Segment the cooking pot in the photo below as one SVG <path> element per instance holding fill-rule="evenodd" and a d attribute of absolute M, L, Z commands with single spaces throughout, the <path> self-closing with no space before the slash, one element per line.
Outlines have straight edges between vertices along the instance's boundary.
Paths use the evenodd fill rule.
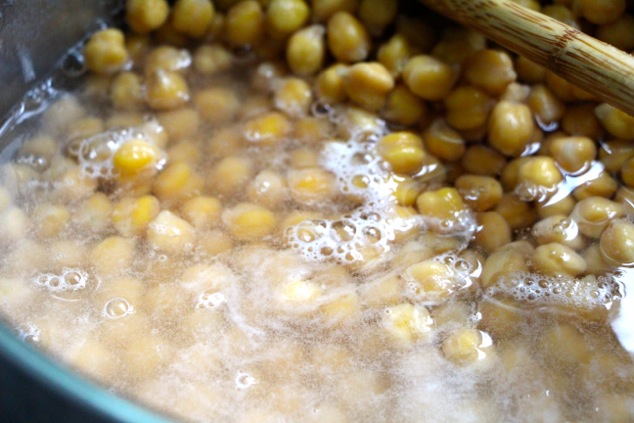
<path fill-rule="evenodd" d="M 167 420 L 113 394 L 74 374 L 18 339 L 13 330 L 0 323 L 0 420 L 7 422 L 27 421 L 32 422 L 163 422 Z M 13 105 L 17 104 L 26 91 L 41 83 L 70 48 L 79 42 L 88 33 L 113 20 L 122 3 L 118 1 L 86 0 L 69 0 L 65 1 L 35 0 L 24 2 L 0 1 L 0 105 L 1 127 L 12 123 L 6 119 Z M 5 150 L 6 145 L 0 143 L 0 152 Z M 11 152 L 4 152 L 0 157 L 4 157 Z"/>

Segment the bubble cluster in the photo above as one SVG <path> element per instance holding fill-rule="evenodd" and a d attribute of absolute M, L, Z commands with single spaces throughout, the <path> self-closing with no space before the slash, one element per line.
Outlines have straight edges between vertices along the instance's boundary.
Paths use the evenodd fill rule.
<path fill-rule="evenodd" d="M 36 326 L 32 324 L 27 324 L 17 328 L 17 334 L 20 339 L 27 342 L 33 343 L 37 343 L 40 341 L 41 333 L 40 329 Z"/>
<path fill-rule="evenodd" d="M 200 309 L 214 309 L 227 302 L 225 295 L 221 292 L 215 291 L 206 291 L 199 294 L 196 303 L 195 308 Z"/>
<path fill-rule="evenodd" d="M 155 121 L 148 121 L 146 124 L 138 127 L 121 129 L 106 131 L 78 141 L 79 142 L 72 142 L 67 146 L 68 154 L 77 158 L 81 170 L 82 176 L 90 178 L 105 179 L 112 179 L 118 175 L 113 163 L 114 156 L 119 147 L 125 142 L 131 139 L 141 139 L 152 143 L 152 133 L 159 133 L 163 132 L 163 128 Z M 157 168 L 160 168 L 165 164 L 165 159 L 157 161 Z"/>
<path fill-rule="evenodd" d="M 610 308 L 613 302 L 620 300 L 623 296 L 623 286 L 610 274 L 600 277 L 588 276 L 584 278 L 560 277 L 550 277 L 533 273 L 521 272 L 500 278 L 497 283 L 486 290 L 485 294 L 492 297 L 499 295 L 512 296 L 516 301 L 545 306 L 562 306 L 586 309 L 601 307 Z"/>
<path fill-rule="evenodd" d="M 88 273 L 81 269 L 69 268 L 64 268 L 60 274 L 46 273 L 42 273 L 35 276 L 33 280 L 36 284 L 47 289 L 50 293 L 58 293 L 79 291 L 86 288 L 89 278 Z"/>
<path fill-rule="evenodd" d="M 286 235 L 289 245 L 309 260 L 333 260 L 340 263 L 352 263 L 364 260 L 364 252 L 382 253 L 388 251 L 390 243 L 398 231 L 404 231 L 422 223 L 418 217 L 399 217 L 396 212 L 396 202 L 393 195 L 397 185 L 375 153 L 375 145 L 385 128 L 379 124 L 378 129 L 359 131 L 348 142 L 334 141 L 326 143 L 322 155 L 321 162 L 324 167 L 335 175 L 339 192 L 362 203 L 359 207 L 337 219 L 306 220 L 287 229 Z"/>

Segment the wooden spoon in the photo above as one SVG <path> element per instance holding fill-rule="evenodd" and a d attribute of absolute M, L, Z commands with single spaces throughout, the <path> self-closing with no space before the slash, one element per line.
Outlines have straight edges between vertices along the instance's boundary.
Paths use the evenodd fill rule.
<path fill-rule="evenodd" d="M 634 57 L 610 45 L 593 38 L 574 28 L 545 15 L 526 8 L 508 0 L 419 0 L 424 4 L 436 11 L 466 26 L 481 32 L 492 40 L 508 49 L 544 66 L 563 78 L 594 95 L 597 99 L 611 104 L 629 114 L 634 116 Z"/>

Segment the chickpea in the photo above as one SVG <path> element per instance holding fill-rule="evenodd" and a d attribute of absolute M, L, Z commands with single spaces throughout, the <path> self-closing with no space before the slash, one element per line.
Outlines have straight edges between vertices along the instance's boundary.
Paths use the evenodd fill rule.
<path fill-rule="evenodd" d="M 214 45 L 202 45 L 195 50 L 193 58 L 193 66 L 196 71 L 201 74 L 207 76 L 215 75 L 231 69 L 233 62 L 233 56 L 224 46 L 212 44 Z"/>
<path fill-rule="evenodd" d="M 542 245 L 549 243 L 556 242 L 575 250 L 579 250 L 585 247 L 585 241 L 576 222 L 572 219 L 564 215 L 554 215 L 545 218 L 536 223 L 532 228 L 531 233 L 535 238 L 538 244 Z"/>
<path fill-rule="evenodd" d="M 175 72 L 156 70 L 149 75 L 147 79 L 147 83 L 146 87 L 147 91 L 146 97 L 147 103 L 151 108 L 158 110 L 166 110 L 175 109 L 185 104 L 189 99 L 189 88 L 187 83 L 181 75 Z"/>
<path fill-rule="evenodd" d="M 529 255 L 533 253 L 531 244 L 524 252 L 524 248 L 514 248 L 513 244 L 506 244 L 489 255 L 483 267 L 480 279 L 481 286 L 485 289 L 498 283 L 500 279 L 517 273 L 528 272 L 527 260 Z"/>
<path fill-rule="evenodd" d="M 470 130 L 479 128 L 486 124 L 491 110 L 494 104 L 493 99 L 478 88 L 466 85 L 457 88 L 449 93 L 444 100 L 446 111 L 445 120 L 454 128 L 460 130 Z"/>
<path fill-rule="evenodd" d="M 532 267 L 537 271 L 547 275 L 558 276 L 565 275 L 576 276 L 586 271 L 586 263 L 582 256 L 577 253 L 571 248 L 556 242 L 538 246 L 535 250 L 532 257 Z"/>
<path fill-rule="evenodd" d="M 492 252 L 498 248 L 511 242 L 512 238 L 511 229 L 508 223 L 502 215 L 496 212 L 490 211 L 492 212 L 476 213 L 476 219 L 478 224 L 478 228 L 473 240 L 474 244 L 480 247 L 488 253 Z"/>
<path fill-rule="evenodd" d="M 425 302 L 434 304 L 446 300 L 453 293 L 456 288 L 456 281 L 453 272 L 449 266 L 442 262 L 430 260 L 426 260 L 419 263 L 414 264 L 408 267 L 403 276 L 407 282 L 410 294 L 416 300 L 422 300 Z"/>
<path fill-rule="evenodd" d="M 624 210 L 622 205 L 602 197 L 591 197 L 579 201 L 570 216 L 576 221 L 580 231 L 584 235 L 593 238 L 599 238 L 602 232 L 610 221 L 624 216 Z"/>
<path fill-rule="evenodd" d="M 415 125 L 426 117 L 427 113 L 427 108 L 424 101 L 413 93 L 404 85 L 398 84 L 388 95 L 381 114 L 387 120 L 394 123 L 406 126 Z"/>
<path fill-rule="evenodd" d="M 265 146 L 273 146 L 280 143 L 288 136 L 292 129 L 291 123 L 285 115 L 277 112 L 269 112 L 251 119 L 244 123 L 243 137 L 250 143 Z"/>
<path fill-rule="evenodd" d="M 226 15 L 224 36 L 229 44 L 234 47 L 255 46 L 259 45 L 265 37 L 266 27 L 265 18 L 265 14 L 259 2 L 255 0 L 248 0 L 239 2 L 230 8 Z"/>
<path fill-rule="evenodd" d="M 510 227 L 515 230 L 530 227 L 537 219 L 537 215 L 533 206 L 526 202 L 522 201 L 514 195 L 509 193 L 505 193 L 500 200 L 494 211 L 500 213 L 507 221 Z"/>
<path fill-rule="evenodd" d="M 148 241 L 153 248 L 166 253 L 175 254 L 179 254 L 191 249 L 195 236 L 194 228 L 191 224 L 167 210 L 162 210 L 149 224 L 147 228 L 147 237 Z"/>
<path fill-rule="evenodd" d="M 201 176 L 196 173 L 188 163 L 182 162 L 177 162 L 167 166 L 155 179 L 153 189 L 157 197 L 163 202 L 177 202 L 190 197 L 199 193 L 203 186 L 203 182 Z"/>
<path fill-rule="evenodd" d="M 599 139 L 602 134 L 601 126 L 594 112 L 594 104 L 580 104 L 578 105 L 571 105 L 567 107 L 561 122 L 561 128 L 570 135 L 583 136 L 593 139 Z"/>
<path fill-rule="evenodd" d="M 602 143 L 599 152 L 599 158 L 605 167 L 606 170 L 610 172 L 618 172 L 629 159 L 634 156 L 634 145 L 628 141 L 620 140 L 611 140 L 604 143 Z"/>
<path fill-rule="evenodd" d="M 267 6 L 266 21 L 269 34 L 276 39 L 283 39 L 301 28 L 308 20 L 310 12 L 308 5 L 302 0 L 270 0 Z"/>
<path fill-rule="evenodd" d="M 286 60 L 292 72 L 298 75 L 307 76 L 315 74 L 322 68 L 325 57 L 325 46 L 324 37 L 326 30 L 322 25 L 313 25 L 295 32 L 290 38 L 286 47 Z"/>
<path fill-rule="evenodd" d="M 504 155 L 517 157 L 522 154 L 530 143 L 536 130 L 531 111 L 527 105 L 500 101 L 492 110 L 490 119 L 488 124 L 490 145 Z"/>
<path fill-rule="evenodd" d="M 229 230 L 232 235 L 239 240 L 255 240 L 264 238 L 274 230 L 277 224 L 277 220 L 275 216 L 271 211 L 264 207 L 249 203 L 241 203 L 232 208 L 224 210 L 221 217 L 224 224 Z"/>
<path fill-rule="evenodd" d="M 234 89 L 223 87 L 214 87 L 199 91 L 195 94 L 194 103 L 198 112 L 203 119 L 208 122 L 214 124 L 218 124 L 232 121 L 237 114 L 240 108 L 240 100 Z"/>
<path fill-rule="evenodd" d="M 545 78 L 546 74 L 546 69 L 542 66 L 530 60 L 523 56 L 519 56 L 516 60 L 515 66 L 519 81 L 537 84 L 543 82 Z"/>
<path fill-rule="evenodd" d="M 542 200 L 551 196 L 554 194 L 559 183 L 563 180 L 563 176 L 557 167 L 554 160 L 550 157 L 546 156 L 532 156 L 519 166 L 518 173 L 518 184 L 515 188 L 515 193 L 523 199 L 529 200 Z"/>
<path fill-rule="evenodd" d="M 274 103 L 276 108 L 290 116 L 299 117 L 308 114 L 313 100 L 311 86 L 302 79 L 292 77 L 286 79 L 281 82 L 279 88 L 275 90 L 274 97 Z"/>
<path fill-rule="evenodd" d="M 474 145 L 466 149 L 461 159 L 461 163 L 465 171 L 472 174 L 488 176 L 495 176 L 501 173 L 505 166 L 506 162 L 505 158 L 497 151 L 482 145 Z"/>
<path fill-rule="evenodd" d="M 451 162 L 458 160 L 462 157 L 466 150 L 465 143 L 460 134 L 451 128 L 443 119 L 440 118 L 433 121 L 431 125 L 423 132 L 422 136 L 426 148 L 430 153 L 439 158 Z"/>
<path fill-rule="evenodd" d="M 601 1 L 587 0 L 580 0 L 577 2 L 583 17 L 593 24 L 603 25 L 614 22 L 622 15 L 626 8 L 626 0 L 605 0 Z"/>
<path fill-rule="evenodd" d="M 453 87 L 456 77 L 455 73 L 449 65 L 429 55 L 419 55 L 411 58 L 407 63 L 403 71 L 403 80 L 410 90 L 417 95 L 426 100 L 440 100 L 446 97 Z"/>
<path fill-rule="evenodd" d="M 431 333 L 433 321 L 427 309 L 421 306 L 417 306 L 407 303 L 403 303 L 387 308 L 383 320 L 383 325 L 387 332 L 398 342 L 408 346 L 419 338 Z"/>
<path fill-rule="evenodd" d="M 354 13 L 358 6 L 359 0 L 311 0 L 312 11 L 314 19 L 318 22 L 323 22 L 328 20 L 334 14 L 342 11 L 350 13 Z"/>
<path fill-rule="evenodd" d="M 337 60 L 344 63 L 352 63 L 364 60 L 369 54 L 371 43 L 369 35 L 363 25 L 350 13 L 343 11 L 339 11 L 329 18 L 327 26 L 327 42 L 330 51 Z"/>
<path fill-rule="evenodd" d="M 134 138 L 121 144 L 114 154 L 113 159 L 113 165 L 115 170 L 122 176 L 137 175 L 148 170 L 156 168 L 157 163 L 160 159 L 159 149 L 147 141 Z"/>
<path fill-rule="evenodd" d="M 616 192 L 618 188 L 618 182 L 611 176 L 607 172 L 603 171 L 598 176 L 583 183 L 575 188 L 573 192 L 575 199 L 580 200 L 592 197 L 597 197 L 611 198 Z"/>
<path fill-rule="evenodd" d="M 327 68 L 318 74 L 315 84 L 315 92 L 320 101 L 330 104 L 335 104 L 343 102 L 346 98 L 346 93 L 344 89 L 344 76 L 347 72 L 348 66 L 338 63 Z"/>
<path fill-rule="evenodd" d="M 377 145 L 377 150 L 380 156 L 389 163 L 393 171 L 397 173 L 408 174 L 413 174 L 419 171 L 423 164 L 425 157 L 422 140 L 415 134 L 408 132 L 396 132 L 385 136 L 380 139 Z"/>
<path fill-rule="evenodd" d="M 309 168 L 289 171 L 287 178 L 287 182 L 292 199 L 302 204 L 313 204 L 331 199 L 335 194 L 335 180 L 332 174 L 318 167 Z"/>
<path fill-rule="evenodd" d="M 448 222 L 453 222 L 457 220 L 460 213 L 466 210 L 466 207 L 456 188 L 442 188 L 435 191 L 430 191 L 424 192 L 417 198 L 416 203 L 417 208 L 422 215 L 439 220 L 442 225 Z"/>
<path fill-rule="evenodd" d="M 131 268 L 135 253 L 135 243 L 134 239 L 115 236 L 106 238 L 91 249 L 89 256 L 90 261 L 94 267 L 96 272 L 101 275 L 114 275 L 127 272 Z"/>
<path fill-rule="evenodd" d="M 400 33 L 397 33 L 386 42 L 379 47 L 377 54 L 377 60 L 389 70 L 395 78 L 401 75 L 403 70 L 410 59 L 417 54 L 421 54 L 419 50 L 412 46 L 407 37 Z"/>
<path fill-rule="evenodd" d="M 527 100 L 527 104 L 541 123 L 548 125 L 558 122 L 564 115 L 566 105 L 560 100 L 544 85 L 540 85 L 533 86 Z"/>
<path fill-rule="evenodd" d="M 601 40 L 618 48 L 624 51 L 629 51 L 634 49 L 634 16 L 627 14 L 623 14 L 616 20 L 610 23 L 602 25 L 597 28 L 596 37 Z"/>
<path fill-rule="evenodd" d="M 126 110 L 139 110 L 144 105 L 143 86 L 140 76 L 131 72 L 122 72 L 113 81 L 111 87 L 111 101 L 115 108 Z"/>
<path fill-rule="evenodd" d="M 242 190 L 249 180 L 250 181 L 255 173 L 255 164 L 249 157 L 237 156 L 228 156 L 220 161 L 211 168 L 208 178 L 208 182 L 215 192 L 224 197 L 235 195 Z"/>
<path fill-rule="evenodd" d="M 551 145 L 550 151 L 556 162 L 566 171 L 573 173 L 586 169 L 594 159 L 597 153 L 595 144 L 592 139 L 585 137 L 568 137 L 556 139 Z"/>
<path fill-rule="evenodd" d="M 146 34 L 160 27 L 167 19 L 169 12 L 169 6 L 167 0 L 126 0 L 126 21 L 132 30 L 139 34 Z"/>
<path fill-rule="evenodd" d="M 465 76 L 467 81 L 474 86 L 480 88 L 488 94 L 494 96 L 501 94 L 510 83 L 515 81 L 516 75 L 511 58 L 507 53 L 502 51 L 489 49 L 484 49 L 475 53 L 465 64 Z"/>
<path fill-rule="evenodd" d="M 483 344 L 483 335 L 481 331 L 475 329 L 465 328 L 461 328 L 451 333 L 443 342 L 441 348 L 442 352 L 446 359 L 455 364 L 463 366 L 475 363 L 481 359 L 481 348 Z"/>
<path fill-rule="evenodd" d="M 119 29 L 105 29 L 93 34 L 84 48 L 84 55 L 87 68 L 96 74 L 105 75 L 113 74 L 125 68 L 128 64 L 129 58 L 124 42 L 124 35 Z"/>
<path fill-rule="evenodd" d="M 352 65 L 344 77 L 344 90 L 349 98 L 358 105 L 370 111 L 377 112 L 383 107 L 388 93 L 394 86 L 394 79 L 387 69 L 381 64 L 377 62 L 365 62 Z"/>
<path fill-rule="evenodd" d="M 177 0 L 173 6 L 172 15 L 172 24 L 175 30 L 194 38 L 198 38 L 205 35 L 213 19 L 215 10 L 213 4 L 210 0 Z"/>
<path fill-rule="evenodd" d="M 489 176 L 470 175 L 466 174 L 459 177 L 455 180 L 454 184 L 465 201 L 474 211 L 486 211 L 492 209 L 499 203 L 503 193 L 501 184 L 495 179 Z"/>
<path fill-rule="evenodd" d="M 254 177 L 247 187 L 247 198 L 252 202 L 266 207 L 273 210 L 277 208 L 287 200 L 288 196 L 288 188 L 284 177 L 278 173 L 271 170 L 263 170 Z"/>
<path fill-rule="evenodd" d="M 360 0 L 359 6 L 357 12 L 360 20 L 373 36 L 379 36 L 384 32 L 385 28 L 393 22 L 398 12 L 398 0 Z"/>
<path fill-rule="evenodd" d="M 127 197 L 120 200 L 114 207 L 112 214 L 112 219 L 114 226 L 121 235 L 125 237 L 131 237 L 143 233 L 151 221 L 159 214 L 160 210 L 159 200 L 155 197 L 150 195 L 146 195 L 138 198 L 133 198 Z"/>
<path fill-rule="evenodd" d="M 634 140 L 634 117 L 630 116 L 610 105 L 604 103 L 600 105 L 595 109 L 595 113 L 604 128 L 614 137 L 625 140 Z"/>
<path fill-rule="evenodd" d="M 160 113 L 157 117 L 159 122 L 172 141 L 178 141 L 192 137 L 198 131 L 200 124 L 200 116 L 197 111 L 191 108 L 181 108 L 179 109 L 173 110 Z"/>
<path fill-rule="evenodd" d="M 613 220 L 602 232 L 600 238 L 600 250 L 602 255 L 607 262 L 611 264 L 628 266 L 634 264 L 634 224 L 628 221 L 619 219 L 620 220 Z"/>

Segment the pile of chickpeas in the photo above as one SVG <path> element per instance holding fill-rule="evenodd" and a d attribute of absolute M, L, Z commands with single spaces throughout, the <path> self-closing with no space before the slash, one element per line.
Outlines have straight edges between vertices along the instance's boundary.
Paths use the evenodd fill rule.
<path fill-rule="evenodd" d="M 58 93 L 36 122 L 15 131 L 16 155 L 0 167 L 0 312 L 19 335 L 111 389 L 178 418 L 196 421 L 305 421 L 318 422 L 455 420 L 486 421 L 629 421 L 634 418 L 634 374 L 630 357 L 609 325 L 617 318 L 634 258 L 634 119 L 544 68 L 410 2 L 374 0 L 126 0 L 124 29 L 108 28 L 93 33 L 83 46 L 84 78 L 77 91 Z M 634 11 L 625 0 L 517 0 L 519 4 L 551 16 L 626 51 L 634 51 Z M 344 177 L 327 158 L 337 149 L 356 152 L 348 165 L 358 173 Z M 353 253 L 329 246 L 312 251 L 321 238 L 352 244 Z M 351 216 L 362 216 L 363 235 Z"/>

